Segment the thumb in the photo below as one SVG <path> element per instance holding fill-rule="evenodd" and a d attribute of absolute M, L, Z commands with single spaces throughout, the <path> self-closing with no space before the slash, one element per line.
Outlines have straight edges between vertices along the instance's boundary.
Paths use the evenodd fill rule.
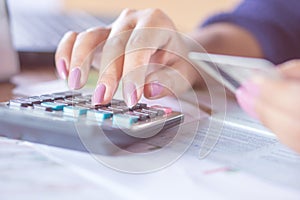
<path fill-rule="evenodd" d="M 184 63 L 180 62 L 176 62 L 175 64 L 170 67 L 164 67 L 148 75 L 146 78 L 144 89 L 144 96 L 149 99 L 157 99 L 166 96 L 178 96 L 184 92 L 192 88 L 193 85 L 196 81 L 197 74 L 198 74 L 191 64 Z"/>

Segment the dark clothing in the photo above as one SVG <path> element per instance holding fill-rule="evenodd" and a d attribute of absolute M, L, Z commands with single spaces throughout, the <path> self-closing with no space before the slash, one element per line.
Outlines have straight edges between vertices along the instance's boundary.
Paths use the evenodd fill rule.
<path fill-rule="evenodd" d="M 244 28 L 252 34 L 260 44 L 265 58 L 276 64 L 292 59 L 300 58 L 300 0 L 245 0 L 230 13 L 223 13 L 213 16 L 205 21 L 202 26 L 206 26 L 213 23 L 224 22 L 232 23 Z"/>

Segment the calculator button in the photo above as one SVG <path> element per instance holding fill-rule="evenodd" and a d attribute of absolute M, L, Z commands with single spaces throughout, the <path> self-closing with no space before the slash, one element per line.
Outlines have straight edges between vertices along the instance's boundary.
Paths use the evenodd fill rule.
<path fill-rule="evenodd" d="M 61 100 L 60 98 L 59 100 L 55 100 L 54 103 L 61 104 L 65 104 L 67 106 L 73 105 L 73 102 L 72 101 L 68 101 L 65 99 Z"/>
<path fill-rule="evenodd" d="M 85 103 L 88 101 L 86 99 L 73 97 L 71 98 L 66 99 L 70 101 L 71 101 L 77 104 L 78 103 Z"/>
<path fill-rule="evenodd" d="M 34 110 L 39 111 L 43 111 L 52 112 L 53 111 L 51 107 L 47 107 L 43 106 L 40 104 L 34 104 L 33 107 Z"/>
<path fill-rule="evenodd" d="M 87 113 L 87 118 L 90 119 L 98 121 L 103 121 L 112 117 L 113 115 L 112 113 L 99 111 L 97 110 L 88 110 Z"/>
<path fill-rule="evenodd" d="M 85 96 L 75 96 L 74 99 L 75 100 L 87 101 L 91 101 L 91 95 L 87 95 Z"/>
<path fill-rule="evenodd" d="M 40 100 L 43 102 L 47 102 L 54 101 L 54 97 L 52 95 L 48 94 L 47 95 L 43 95 L 39 96 Z"/>
<path fill-rule="evenodd" d="M 54 94 L 52 94 L 53 99 L 56 100 L 63 99 L 66 97 L 64 95 Z"/>
<path fill-rule="evenodd" d="M 162 110 L 161 110 L 150 108 L 147 107 L 146 109 L 142 109 L 142 112 L 151 114 L 152 112 L 152 116 L 154 114 L 157 116 L 161 116 L 165 115 L 165 112 Z"/>
<path fill-rule="evenodd" d="M 64 107 L 68 105 L 66 104 L 59 103 L 49 102 L 45 102 L 41 103 L 41 106 L 48 107 L 46 108 L 51 108 L 51 109 L 56 111 L 63 110 Z"/>
<path fill-rule="evenodd" d="M 67 92 L 63 92 L 53 93 L 53 95 L 60 95 L 64 97 L 62 98 L 68 98 L 77 96 L 81 96 L 82 94 L 78 92 L 70 91 L 65 91 Z"/>
<path fill-rule="evenodd" d="M 10 100 L 9 104 L 10 106 L 21 107 L 27 107 L 32 105 L 32 102 L 29 101 L 25 98 L 18 98 L 20 99 L 16 99 Z"/>
<path fill-rule="evenodd" d="M 82 115 L 85 115 L 86 114 L 88 109 L 83 107 L 75 106 L 67 106 L 63 108 L 64 114 L 69 116 L 78 117 Z"/>
<path fill-rule="evenodd" d="M 148 114 L 144 113 L 141 113 L 133 111 L 130 111 L 123 114 L 135 116 L 139 117 L 139 121 L 145 121 L 149 119 L 150 118 Z"/>
<path fill-rule="evenodd" d="M 125 113 L 123 112 L 128 112 L 129 110 L 130 109 L 126 106 L 112 105 L 108 107 L 110 109 L 122 112 Z"/>
<path fill-rule="evenodd" d="M 113 116 L 113 125 L 122 127 L 129 128 L 135 123 L 138 122 L 139 118 L 138 116 L 129 115 L 125 114 L 117 114 Z"/>
<path fill-rule="evenodd" d="M 39 96 L 31 96 L 33 97 L 28 97 L 27 100 L 31 102 L 33 104 L 38 104 L 42 102 L 42 101 Z"/>
<path fill-rule="evenodd" d="M 86 103 L 78 103 L 77 106 L 78 106 L 90 109 L 96 109 L 102 106 L 97 105 L 94 105 L 90 103 L 84 102 Z"/>
<path fill-rule="evenodd" d="M 142 115 L 146 115 L 147 117 L 151 119 L 157 117 L 158 116 L 158 112 L 151 112 L 147 110 L 143 109 L 141 110 L 137 110 L 133 111 L 134 113 Z"/>
<path fill-rule="evenodd" d="M 164 111 L 165 114 L 169 114 L 172 113 L 172 108 L 168 107 L 166 107 L 158 105 L 155 105 L 150 107 L 152 109 L 160 110 Z"/>
<path fill-rule="evenodd" d="M 73 100 L 75 99 L 70 98 L 66 98 L 62 101 L 64 101 L 68 104 L 72 104 L 71 105 L 80 103 L 80 102 Z"/>
<path fill-rule="evenodd" d="M 139 103 L 137 104 L 130 109 L 135 110 L 140 109 L 147 108 L 147 104 L 143 103 Z"/>
<path fill-rule="evenodd" d="M 108 112 L 114 114 L 118 114 L 123 113 L 123 111 L 118 109 L 114 109 L 106 107 L 100 107 L 96 109 L 99 111 L 106 112 Z"/>
<path fill-rule="evenodd" d="M 110 103 L 110 105 L 118 105 L 118 106 L 122 105 L 126 105 L 126 103 L 124 101 L 115 99 L 112 99 Z"/>

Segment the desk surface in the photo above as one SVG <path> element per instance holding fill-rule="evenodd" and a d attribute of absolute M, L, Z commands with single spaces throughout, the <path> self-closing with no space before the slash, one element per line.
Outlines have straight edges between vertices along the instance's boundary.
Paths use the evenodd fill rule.
<path fill-rule="evenodd" d="M 30 68 L 22 69 L 20 73 L 11 79 L 11 81 L 3 82 L 0 83 L 0 102 L 8 101 L 14 97 L 13 90 L 17 85 L 22 86 L 23 86 L 29 83 L 38 83 L 46 81 L 55 80 L 56 78 L 55 72 L 55 68 L 52 66 L 41 66 L 37 67 L 34 67 Z"/>
<path fill-rule="evenodd" d="M 280 184 L 289 182 L 297 186 L 300 175 L 298 168 L 300 159 L 277 142 L 270 145 L 270 141 L 260 135 L 237 131 L 240 137 L 235 134 L 228 133 L 216 147 L 215 158 L 223 158 L 219 164 L 207 159 L 200 160 L 192 152 L 198 152 L 199 146 L 191 146 L 192 150 L 173 164 L 155 173 L 150 173 L 135 175 L 119 172 L 99 163 L 94 156 L 50 147 L 31 145 L 21 147 L 19 142 L 0 139 L 0 145 L 4 148 L 0 149 L 0 160 L 5 173 L 5 177 L 11 178 L 9 184 L 3 179 L 0 191 L 2 199 L 11 199 L 12 194 L 16 197 L 30 197 L 34 195 L 40 197 L 28 199 L 40 199 L 42 194 L 53 199 L 62 199 L 62 197 L 73 197 L 76 186 L 76 196 L 82 199 L 92 196 L 98 196 L 100 190 L 102 196 L 112 194 L 121 195 L 125 199 L 127 194 L 140 197 L 147 197 L 147 199 L 155 199 L 167 196 L 172 199 L 192 198 L 199 196 L 209 199 L 239 199 L 246 196 L 252 199 L 258 199 L 262 196 L 266 196 L 270 199 L 299 199 L 299 191 L 287 186 L 280 188 Z M 20 74 L 11 80 L 19 86 L 56 79 L 54 66 L 23 69 Z M 13 97 L 12 92 L 15 85 L 8 82 L 0 83 L 0 100 L 5 101 Z M 224 162 L 240 168 L 239 170 L 233 169 Z M 248 148 L 243 149 L 241 144 L 250 143 Z M 10 195 L 9 198 L 3 198 L 3 194 Z M 285 172 L 283 177 L 277 171 Z M 45 165 L 49 166 L 46 174 Z M 296 163 L 289 166 L 285 163 Z M 20 188 L 12 187 L 13 183 Z M 165 184 L 169 186 L 161 190 Z M 24 165 L 27 170 L 23 173 Z M 240 186 L 240 182 L 245 183 Z M 251 172 L 248 176 L 247 172 Z M 262 149 L 261 144 L 264 144 Z"/>

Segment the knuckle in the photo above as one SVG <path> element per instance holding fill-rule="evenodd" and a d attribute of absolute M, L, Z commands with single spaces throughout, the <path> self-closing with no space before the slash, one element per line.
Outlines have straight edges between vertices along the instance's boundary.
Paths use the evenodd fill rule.
<path fill-rule="evenodd" d="M 126 50 L 131 50 L 141 48 L 147 48 L 147 46 L 146 42 L 147 42 L 143 36 L 139 34 L 137 34 L 135 35 L 129 39 L 126 46 Z"/>
<path fill-rule="evenodd" d="M 148 8 L 150 9 L 146 9 L 145 12 L 146 12 L 148 16 L 153 17 L 160 17 L 165 16 L 164 12 L 160 9 L 156 8 Z"/>
<path fill-rule="evenodd" d="M 109 51 L 116 48 L 121 48 L 125 46 L 126 46 L 126 40 L 124 38 L 120 37 L 115 37 L 111 38 L 107 41 L 103 47 L 103 52 L 105 51 Z"/>
<path fill-rule="evenodd" d="M 65 33 L 63 37 L 64 38 L 68 38 L 73 37 L 77 35 L 77 32 L 73 31 L 69 31 Z"/>
<path fill-rule="evenodd" d="M 145 10 L 145 14 L 143 20 L 145 28 L 146 27 L 163 27 L 173 29 L 175 29 L 175 26 L 171 20 L 162 10 L 156 8 L 154 9 L 149 9 Z"/>
<path fill-rule="evenodd" d="M 68 32 L 64 34 L 60 41 L 58 45 L 58 49 L 63 48 L 63 46 L 68 44 L 70 41 L 70 39 L 74 37 L 75 39 L 77 35 L 77 33 L 73 31 L 68 31 Z"/>
<path fill-rule="evenodd" d="M 121 12 L 120 17 L 120 18 L 127 17 L 134 13 L 136 11 L 134 9 L 126 8 Z"/>
<path fill-rule="evenodd" d="M 88 36 L 92 33 L 90 32 L 80 32 L 77 36 L 77 41 L 81 41 L 88 37 L 90 37 Z"/>

